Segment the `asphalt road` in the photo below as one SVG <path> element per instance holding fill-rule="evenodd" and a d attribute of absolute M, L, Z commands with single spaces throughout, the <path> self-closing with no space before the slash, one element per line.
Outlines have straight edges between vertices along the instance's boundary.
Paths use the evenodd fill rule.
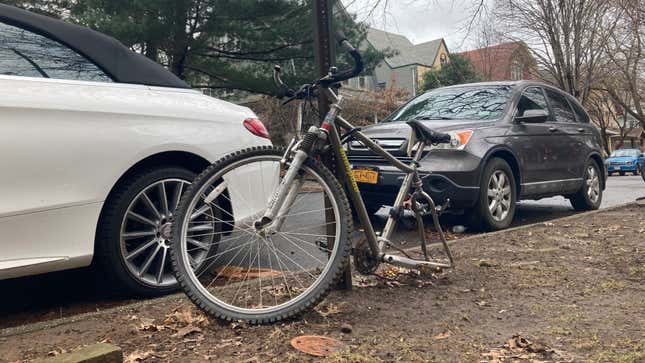
<path fill-rule="evenodd" d="M 545 198 L 538 201 L 523 201 L 518 204 L 514 225 L 519 225 L 528 224 L 570 215 L 575 213 L 568 200 L 562 197 Z M 635 201 L 638 197 L 645 197 L 645 183 L 640 176 L 633 176 L 613 176 L 608 178 L 606 190 L 604 192 L 601 208 L 606 208 Z"/>
<path fill-rule="evenodd" d="M 0 328 L 88 312 L 123 304 L 130 301 L 129 297 L 113 296 L 105 292 L 105 286 L 100 285 L 90 269 L 77 270 L 3 281 L 0 281 L 0 291 L 4 292 L 0 304 Z M 514 225 L 516 226 L 554 219 L 576 213 L 567 201 L 562 196 L 535 201 L 522 201 L 518 206 Z M 604 193 L 603 208 L 631 202 L 640 197 L 645 197 L 645 182 L 638 176 L 609 177 L 607 188 Z M 315 247 L 306 249 L 312 253 L 320 253 Z M 303 218 L 302 225 L 308 225 L 313 222 Z"/>

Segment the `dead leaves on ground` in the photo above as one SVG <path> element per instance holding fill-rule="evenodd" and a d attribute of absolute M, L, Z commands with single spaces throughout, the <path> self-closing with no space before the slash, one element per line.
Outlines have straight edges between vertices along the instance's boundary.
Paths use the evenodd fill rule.
<path fill-rule="evenodd" d="M 128 320 L 138 321 L 137 330 L 143 332 L 158 332 L 168 330 L 173 331 L 172 337 L 176 337 L 183 338 L 192 334 L 202 334 L 202 327 L 208 325 L 209 321 L 205 314 L 200 311 L 195 311 L 189 308 L 176 308 L 171 313 L 167 314 L 162 322 L 158 322 L 157 320 L 143 317 L 140 318 L 133 314 Z"/>
<path fill-rule="evenodd" d="M 567 361 L 560 352 L 550 348 L 539 342 L 530 340 L 520 335 L 515 335 L 501 347 L 493 349 L 486 353 L 481 354 L 484 359 L 479 362 L 498 363 L 524 361 L 534 363 L 550 362 L 557 358 L 556 360 Z"/>
<path fill-rule="evenodd" d="M 362 275 L 353 277 L 353 285 L 357 287 L 379 287 L 394 288 L 402 286 L 413 286 L 419 288 L 434 285 L 437 281 L 441 279 L 441 271 L 423 272 L 395 266 L 387 265 L 383 265 L 372 275 L 366 276 Z"/>

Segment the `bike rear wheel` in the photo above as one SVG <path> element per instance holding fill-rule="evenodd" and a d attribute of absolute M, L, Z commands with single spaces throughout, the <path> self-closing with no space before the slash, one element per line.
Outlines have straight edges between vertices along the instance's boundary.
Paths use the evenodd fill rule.
<path fill-rule="evenodd" d="M 212 165 L 197 178 L 183 196 L 173 220 L 173 242 L 171 259 L 177 280 L 192 301 L 209 314 L 224 320 L 240 320 L 257 324 L 275 322 L 298 314 L 323 299 L 340 276 L 348 260 L 350 245 L 347 240 L 351 229 L 351 214 L 345 193 L 331 172 L 319 162 L 310 158 L 303 164 L 294 184 L 298 191 L 277 231 L 257 230 L 254 223 L 262 217 L 285 173 L 280 163 L 284 150 L 271 147 L 258 147 L 231 154 Z M 199 248 L 212 250 L 210 243 L 217 244 L 217 252 L 208 256 L 196 271 L 190 253 Z M 210 242 L 205 244 L 198 239 L 208 235 Z M 219 216 L 212 213 L 214 209 L 220 211 Z"/>

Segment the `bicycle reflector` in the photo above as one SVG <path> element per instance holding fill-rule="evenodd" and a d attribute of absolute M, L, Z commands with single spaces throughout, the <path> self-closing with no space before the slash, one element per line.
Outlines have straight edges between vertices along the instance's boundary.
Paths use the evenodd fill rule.
<path fill-rule="evenodd" d="M 270 136 L 264 124 L 259 119 L 255 118 L 249 118 L 244 120 L 243 124 L 245 128 L 253 134 L 261 138 L 270 139 Z"/>

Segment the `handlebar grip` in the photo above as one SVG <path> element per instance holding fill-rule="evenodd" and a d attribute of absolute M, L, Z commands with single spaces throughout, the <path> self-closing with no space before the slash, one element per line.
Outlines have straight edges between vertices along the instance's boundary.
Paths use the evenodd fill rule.
<path fill-rule="evenodd" d="M 347 36 L 341 31 L 337 31 L 336 34 L 336 39 L 338 43 L 338 45 L 342 47 L 346 52 L 350 53 L 354 51 L 355 51 L 355 47 L 350 43 Z"/>
<path fill-rule="evenodd" d="M 287 97 L 292 97 L 296 94 L 293 90 L 289 89 L 287 85 L 283 82 L 280 75 L 281 73 L 281 68 L 279 65 L 275 65 L 273 75 L 274 82 L 277 86 L 276 97 L 280 99 Z"/>
<path fill-rule="evenodd" d="M 341 31 L 336 31 L 336 39 L 338 43 L 353 59 L 354 63 L 354 68 L 342 71 L 336 74 L 331 78 L 325 80 L 320 83 L 328 85 L 340 82 L 346 80 L 350 79 L 359 75 L 364 69 L 364 64 L 362 58 L 360 54 L 348 40 L 347 36 Z"/>

